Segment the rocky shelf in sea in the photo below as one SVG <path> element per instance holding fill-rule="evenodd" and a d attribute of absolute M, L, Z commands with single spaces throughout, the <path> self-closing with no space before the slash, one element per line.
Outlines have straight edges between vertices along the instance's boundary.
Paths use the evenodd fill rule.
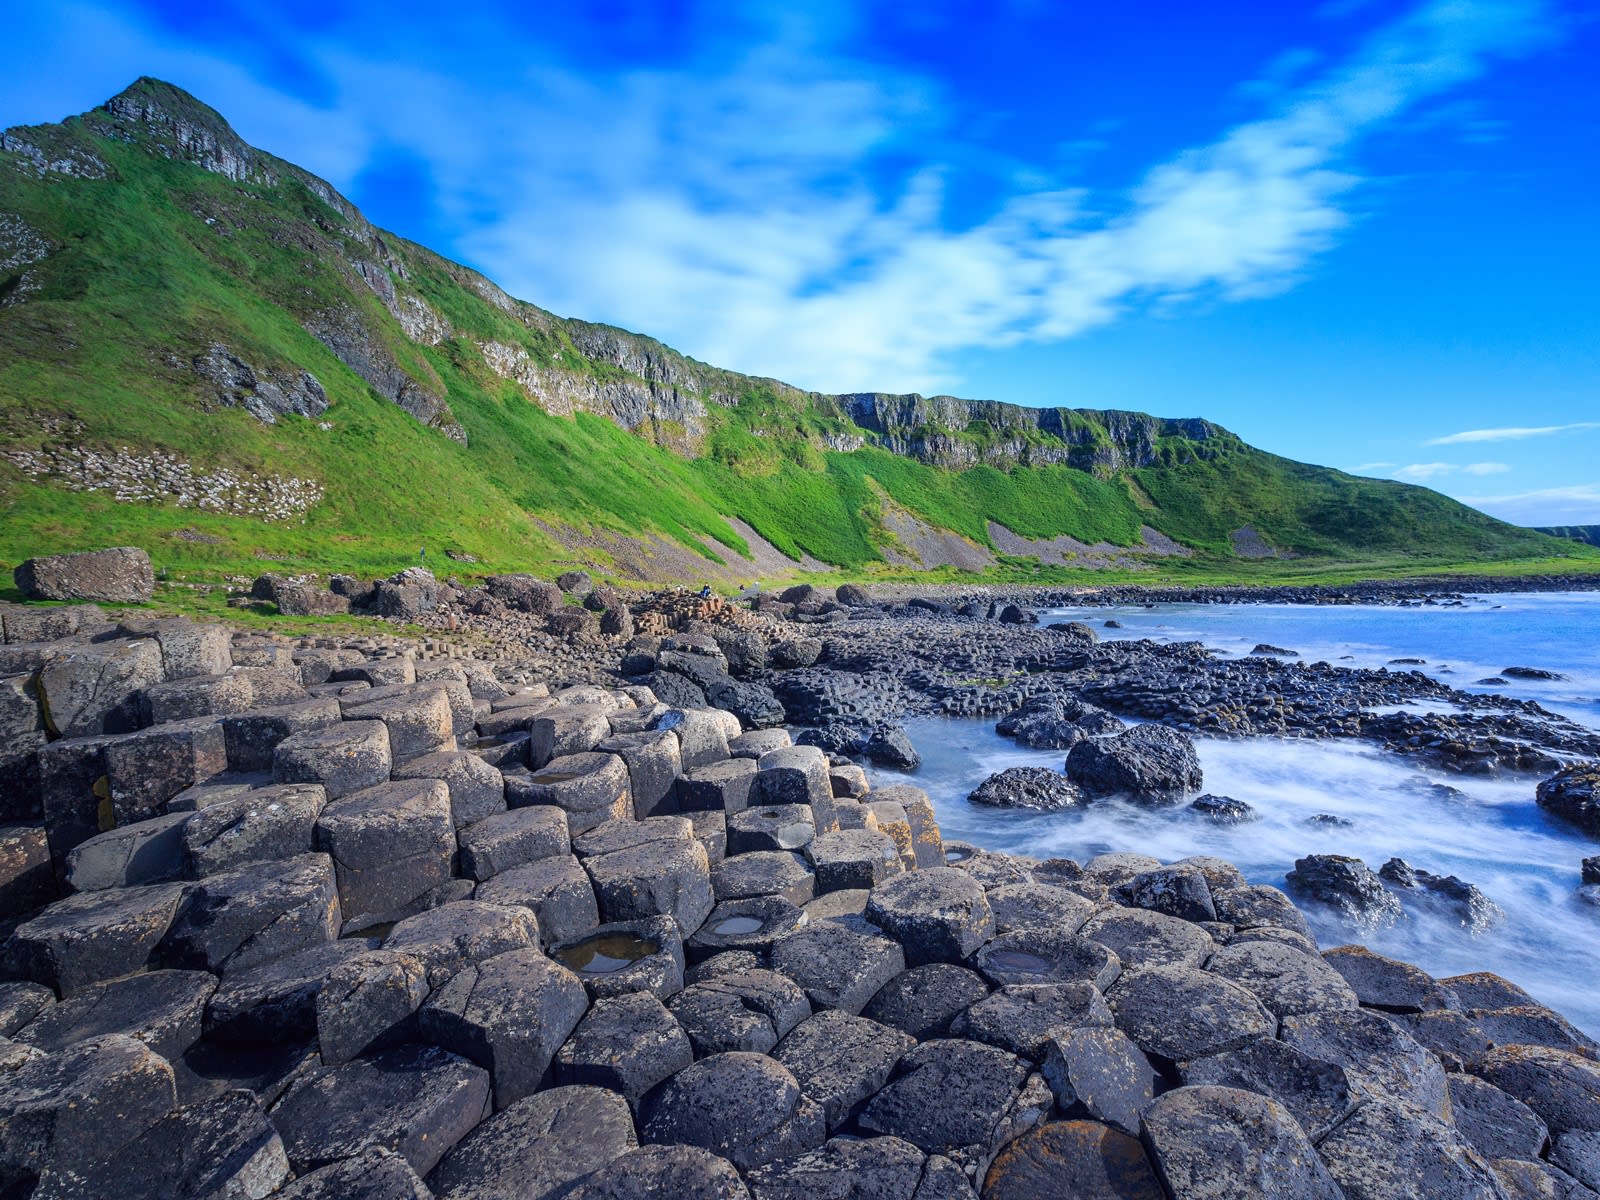
<path fill-rule="evenodd" d="M 840 602 L 802 595 L 755 621 L 685 598 L 658 605 L 657 635 L 567 634 L 572 656 L 472 657 L 444 639 L 270 637 L 177 619 L 111 621 L 96 607 L 2 606 L 0 893 L 8 935 L 0 955 L 0 1192 L 15 1197 L 551 1198 L 995 1198 L 1403 1197 L 1592 1198 L 1600 1181 L 1600 1048 L 1512 983 L 1485 973 L 1442 979 L 1353 945 L 1322 950 L 1290 897 L 1208 857 L 1165 864 L 1133 853 L 1038 861 L 943 841 L 928 797 L 915 786 L 871 787 L 861 766 L 775 727 L 844 678 L 886 616 L 847 613 L 818 640 L 794 625 Z M 1025 655 L 1097 655 L 1092 637 L 1011 623 Z M 932 627 L 984 629 L 987 618 L 917 619 L 889 642 L 891 659 Z M 919 676 L 891 695 L 935 695 Z"/>

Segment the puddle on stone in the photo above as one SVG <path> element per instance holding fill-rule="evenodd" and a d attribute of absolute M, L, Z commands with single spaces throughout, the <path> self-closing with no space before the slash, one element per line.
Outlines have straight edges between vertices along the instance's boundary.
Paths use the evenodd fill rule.
<path fill-rule="evenodd" d="M 984 961 L 985 965 L 994 969 L 1008 972 L 1046 974 L 1052 965 L 1049 961 L 1039 956 L 1025 951 L 1002 949 L 986 955 Z"/>
<path fill-rule="evenodd" d="M 945 853 L 946 863 L 958 863 L 963 862 L 970 858 L 972 852 L 966 849 L 952 848 L 946 848 Z"/>
<path fill-rule="evenodd" d="M 730 936 L 758 932 L 763 926 L 763 921 L 757 917 L 747 916 L 734 916 L 719 922 L 712 928 L 711 932 L 718 935 Z"/>
<path fill-rule="evenodd" d="M 557 951 L 555 955 L 564 965 L 577 972 L 591 975 L 615 973 L 660 950 L 660 943 L 631 934 L 620 933 L 604 935 L 585 940 Z"/>
<path fill-rule="evenodd" d="M 571 771 L 541 771 L 534 773 L 531 777 L 531 781 L 537 784 L 551 784 L 564 782 L 581 777 L 587 772 Z"/>

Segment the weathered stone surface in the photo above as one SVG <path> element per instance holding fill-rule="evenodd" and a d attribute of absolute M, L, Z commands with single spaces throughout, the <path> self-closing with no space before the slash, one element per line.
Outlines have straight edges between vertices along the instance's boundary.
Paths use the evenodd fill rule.
<path fill-rule="evenodd" d="M 1086 982 L 1009 984 L 976 1003 L 951 1023 L 951 1036 L 992 1044 L 1036 1063 L 1042 1060 L 1051 1037 L 1078 1028 L 1111 1026 L 1112 1015 L 1099 991 Z"/>
<path fill-rule="evenodd" d="M 961 1039 L 927 1041 L 901 1058 L 896 1077 L 870 1100 L 859 1118 L 862 1129 L 903 1138 L 929 1153 L 943 1153 L 981 1178 L 996 1153 L 1004 1144 L 1036 1124 L 1049 1109 L 1051 1097 L 1040 1081 L 1036 1090 L 1029 1087 L 1029 1069 L 1021 1059 L 996 1048 Z"/>
<path fill-rule="evenodd" d="M 980 948 L 972 959 L 973 965 L 994 985 L 1085 981 L 1105 992 L 1122 972 L 1122 964 L 1117 954 L 1102 943 L 1085 937 L 1055 930 L 1025 929 L 995 937 Z"/>
<path fill-rule="evenodd" d="M 12 1037 L 16 1032 L 56 1001 L 54 992 L 41 984 L 22 981 L 0 982 L 0 1037 Z"/>
<path fill-rule="evenodd" d="M 1526 1105 L 1543 1119 L 1554 1135 L 1574 1130 L 1589 1132 L 1600 1131 L 1600 1064 L 1570 1051 L 1541 1047 L 1506 1045 L 1489 1051 L 1479 1064 L 1477 1074 Z"/>
<path fill-rule="evenodd" d="M 568 855 L 542 859 L 501 873 L 477 887 L 474 898 L 483 902 L 524 906 L 536 914 L 541 941 L 546 946 L 573 938 L 600 923 L 598 907 L 589 877 L 575 857 Z"/>
<path fill-rule="evenodd" d="M 541 769 L 554 759 L 586 754 L 594 751 L 598 743 L 611 735 L 611 727 L 606 714 L 608 706 L 569 704 L 561 704 L 538 713 L 528 725 L 530 736 L 530 765 Z"/>
<path fill-rule="evenodd" d="M 436 1200 L 404 1157 L 385 1149 L 368 1149 L 301 1176 L 275 1195 L 275 1200 Z"/>
<path fill-rule="evenodd" d="M 445 782 L 449 794 L 453 823 L 461 828 L 506 810 L 504 780 L 499 770 L 474 753 L 462 750 L 421 755 L 396 764 L 391 772 L 394 779 L 439 779 Z"/>
<path fill-rule="evenodd" d="M 383 943 L 383 948 L 415 955 L 425 964 L 430 988 L 438 988 L 467 966 L 514 950 L 537 949 L 539 935 L 536 921 L 529 909 L 465 900 L 452 902 L 408 918 L 396 924 Z"/>
<path fill-rule="evenodd" d="M 1053 811 L 1079 807 L 1086 803 L 1086 797 L 1078 786 L 1059 773 L 1041 767 L 1012 767 L 991 776 L 966 797 L 971 803 L 994 807 Z"/>
<path fill-rule="evenodd" d="M 196 622 L 180 617 L 123 620 L 117 629 L 121 636 L 154 638 L 160 647 L 165 678 L 169 681 L 194 677 L 217 676 L 229 671 L 233 665 L 231 653 L 231 632 L 225 625 L 209 622 Z"/>
<path fill-rule="evenodd" d="M 336 871 L 340 904 L 346 920 L 402 914 L 417 898 L 450 879 L 456 843 L 447 788 L 441 780 L 421 779 L 389 782 L 332 798 L 320 814 L 316 826 L 316 845 L 332 857 Z"/>
<path fill-rule="evenodd" d="M 899 945 L 887 939 L 858 933 L 833 922 L 820 922 L 800 929 L 774 944 L 769 956 L 772 968 L 797 982 L 816 1008 L 834 1008 L 858 1015 L 875 993 L 891 979 L 905 969 L 905 957 Z"/>
<path fill-rule="evenodd" d="M 1105 1123 L 1133 1136 L 1138 1134 L 1141 1116 L 1153 1101 L 1156 1074 L 1147 1058 L 1126 1036 L 1113 1027 L 1087 1024 L 1054 1032 L 1045 1040 L 1040 1061 L 1042 1075 L 1054 1095 L 1058 1109 L 1069 1116 L 1086 1116 Z"/>
<path fill-rule="evenodd" d="M 488 1119 L 445 1156 L 429 1180 L 439 1200 L 490 1200 L 495 1197 L 553 1198 L 566 1195 L 573 1185 L 637 1146 L 630 1111 L 616 1094 L 594 1087 L 570 1086 L 555 1088 L 519 1101 Z"/>
<path fill-rule="evenodd" d="M 15 1040 L 53 1054 L 67 1049 L 75 1043 L 115 1033 L 132 1037 L 169 1062 L 180 1058 L 201 1036 L 206 1005 L 217 988 L 217 979 L 206 972 L 180 971 L 159 971 L 92 986 L 59 1003 L 48 1007 L 15 1034 Z"/>
<path fill-rule="evenodd" d="M 300 1174 L 371 1149 L 388 1149 L 402 1156 L 419 1176 L 426 1176 L 442 1157 L 489 1113 L 490 1102 L 489 1072 L 437 1047 L 412 1044 L 338 1066 L 315 1070 L 301 1077 L 270 1110 L 270 1118 L 282 1136 L 292 1167 Z"/>
<path fill-rule="evenodd" d="M 496 813 L 458 831 L 460 874 L 481 883 L 503 872 L 540 859 L 569 856 L 571 849 L 566 812 L 554 806 L 530 806 Z"/>
<path fill-rule="evenodd" d="M 694 1050 L 684 1029 L 658 998 L 646 991 L 604 999 L 595 1003 L 556 1055 L 555 1078 L 562 1084 L 606 1088 L 622 1096 L 635 1111 L 651 1088 L 694 1062 Z"/>
<path fill-rule="evenodd" d="M 148 554 L 136 547 L 118 548 L 30 558 L 18 565 L 13 572 L 15 585 L 30 600 L 86 600 L 118 604 L 149 602 L 153 596 L 154 574 Z"/>
<path fill-rule="evenodd" d="M 1238 1047 L 1254 1039 L 1274 1036 L 1278 1023 L 1249 991 L 1217 976 L 1180 966 L 1161 966 L 1124 973 L 1106 994 L 1119 1028 L 1146 1053 L 1174 1062 L 1191 1060 Z"/>
<path fill-rule="evenodd" d="M 1379 1099 L 1363 1105 L 1322 1140 L 1318 1151 L 1347 1200 L 1499 1200 L 1504 1195 L 1489 1164 L 1460 1137 L 1456 1130 L 1436 1117 L 1405 1104 Z"/>
<path fill-rule="evenodd" d="M 996 934 L 1028 929 L 1049 929 L 1070 934 L 1078 931 L 1094 912 L 1095 903 L 1063 887 L 1041 883 L 1020 883 L 1001 886 L 987 891 L 986 899 L 994 917 Z"/>
<path fill-rule="evenodd" d="M 707 853 L 698 841 L 671 840 L 648 843 L 582 860 L 593 883 L 602 918 L 609 922 L 628 921 L 657 916 L 672 916 L 685 936 L 696 931 L 715 905 Z"/>
<path fill-rule="evenodd" d="M 825 1135 L 822 1107 L 805 1098 L 792 1074 L 777 1062 L 762 1055 L 736 1052 L 709 1056 L 674 1076 L 647 1103 L 641 1131 L 647 1143 L 693 1145 L 724 1156 L 745 1170 L 822 1145 Z"/>
<path fill-rule="evenodd" d="M 814 839 L 816 832 L 812 810 L 808 804 L 788 804 L 784 805 L 766 805 L 734 811 L 727 821 L 728 852 L 736 855 L 754 852 L 787 850 L 802 851 Z M 748 763 L 749 760 L 731 759 L 729 763 Z M 715 764 L 709 771 L 727 764 Z"/>
<path fill-rule="evenodd" d="M 388 728 L 380 721 L 347 721 L 338 724 L 290 734 L 276 745 L 272 762 L 273 778 L 276 783 L 320 783 L 325 787 L 329 800 L 334 801 L 381 784 L 389 779 L 392 764 Z"/>
<path fill-rule="evenodd" d="M 1452 1120 L 1464 1138 L 1487 1159 L 1537 1159 L 1544 1151 L 1549 1139 L 1549 1131 L 1542 1120 L 1527 1106 L 1488 1082 L 1471 1075 L 1453 1074 L 1447 1077 Z"/>
<path fill-rule="evenodd" d="M 587 1011 L 588 997 L 578 977 L 537 950 L 521 948 L 466 966 L 430 996 L 419 1012 L 420 1027 L 426 1038 L 491 1070 L 495 1107 L 502 1110 L 535 1092 L 561 1046 Z"/>
<path fill-rule="evenodd" d="M 242 970 L 338 937 L 341 921 L 333 862 L 324 854 L 304 854 L 281 862 L 254 864 L 215 874 L 186 887 L 170 928 L 155 952 L 158 960 L 173 967 L 213 971 Z"/>
<path fill-rule="evenodd" d="M 903 868 L 898 847 L 889 836 L 875 829 L 861 828 L 818 834 L 804 851 L 813 868 L 818 894 L 836 891 L 870 889 L 902 873 Z"/>
<path fill-rule="evenodd" d="M 894 977 L 879 990 L 863 1011 L 863 1016 L 878 1023 L 897 1029 L 920 1041 L 948 1036 L 952 1021 L 990 993 L 990 986 L 975 972 L 952 964 L 936 963 L 910 969 Z"/>
<path fill-rule="evenodd" d="M 182 885 L 153 885 L 80 894 L 57 902 L 16 928 L 4 949 L 7 971 L 15 976 L 45 984 L 64 997 L 101 981 L 142 971 L 172 923 L 185 890 Z"/>
<path fill-rule="evenodd" d="M 811 807 L 817 833 L 836 832 L 837 824 L 833 814 L 833 797 L 827 758 L 820 749 L 810 746 L 793 746 L 770 751 L 758 761 L 759 772 L 751 788 L 750 801 L 752 805 L 771 806 L 802 803 Z"/>
<path fill-rule="evenodd" d="M 550 946 L 550 955 L 580 976 L 592 1000 L 647 990 L 664 1000 L 683 988 L 685 963 L 681 934 L 675 920 L 664 916 L 597 926 L 580 937 Z"/>
<path fill-rule="evenodd" d="M 1212 895 L 1220 920 L 1234 925 L 1237 930 L 1270 929 L 1279 928 L 1298 933 L 1316 945 L 1309 926 L 1304 916 L 1283 892 L 1266 884 L 1222 889 L 1213 884 Z"/>
<path fill-rule="evenodd" d="M 186 877 L 190 872 L 182 834 L 190 814 L 176 813 L 146 820 L 98 834 L 75 846 L 67 855 L 66 881 L 73 890 L 84 892 L 177 880 Z"/>
<path fill-rule="evenodd" d="M 685 943 L 686 953 L 690 962 L 698 962 L 715 954 L 731 950 L 750 950 L 764 954 L 775 941 L 810 921 L 808 913 L 780 897 L 764 896 L 719 902 L 701 926 Z"/>
<path fill-rule="evenodd" d="M 671 812 L 678 806 L 677 782 L 682 772 L 678 738 L 670 731 L 645 731 L 614 735 L 603 740 L 596 747 L 596 751 L 614 755 L 622 759 L 626 767 L 635 815 L 642 820 L 657 814 Z"/>
<path fill-rule="evenodd" d="M 313 1037 L 316 1032 L 316 1004 L 325 980 L 346 960 L 371 950 L 375 943 L 364 939 L 348 939 L 320 944 L 248 969 L 229 972 L 211 999 L 206 1012 L 206 1036 L 234 1047 L 294 1043 Z"/>
<path fill-rule="evenodd" d="M 149 724 L 161 724 L 211 716 L 222 716 L 247 711 L 255 702 L 254 690 L 248 677 L 234 672 L 170 680 L 144 688 L 143 700 Z"/>
<path fill-rule="evenodd" d="M 88 1169 L 96 1159 L 120 1150 L 176 1106 L 176 1094 L 172 1067 L 143 1044 L 119 1034 L 80 1043 L 58 1054 L 36 1054 L 0 1073 L 0 1178 L 26 1192 L 26 1179 L 46 1172 L 61 1174 Z"/>
<path fill-rule="evenodd" d="M 793 1073 L 804 1095 L 822 1106 L 827 1127 L 833 1131 L 846 1123 L 888 1080 L 899 1059 L 917 1045 L 913 1038 L 895 1029 L 837 1011 L 824 1011 L 807 1018 L 789 1032 L 773 1051 L 773 1057 Z"/>
<path fill-rule="evenodd" d="M 93 643 L 57 642 L 44 656 L 34 680 L 47 730 L 58 737 L 73 738 L 137 730 L 140 718 L 140 697 L 144 688 L 163 680 L 159 646 L 150 638 Z"/>
<path fill-rule="evenodd" d="M 719 863 L 710 871 L 714 898 L 719 901 L 764 896 L 778 896 L 791 903 L 803 906 L 815 896 L 815 879 L 810 867 L 800 855 L 786 851 L 744 853 Z"/>
<path fill-rule="evenodd" d="M 1553 1164 L 1591 1190 L 1600 1185 L 1600 1132 L 1569 1132 L 1558 1135 L 1551 1150 L 1550 1158 Z"/>
<path fill-rule="evenodd" d="M 899 1138 L 860 1139 L 843 1137 L 831 1139 L 823 1147 L 756 1168 L 748 1176 L 753 1200 L 852 1200 L 859 1197 L 874 1200 L 933 1200 L 934 1192 L 921 1190 L 928 1160 L 920 1150 Z M 972 1194 L 964 1178 L 959 1183 L 968 1198 Z"/>
<path fill-rule="evenodd" d="M 1374 1013 L 1359 1011 L 1327 1011 L 1284 1018 L 1279 1035 L 1285 1043 L 1314 1057 L 1344 1067 L 1352 1083 L 1371 1095 L 1401 1101 L 1445 1119 L 1449 1113 L 1445 1074 L 1439 1060 L 1394 1023 Z"/>
<path fill-rule="evenodd" d="M 609 820 L 630 818 L 634 815 L 628 786 L 629 774 L 623 759 L 614 754 L 581 753 L 551 759 L 543 768 L 528 775 L 513 772 L 505 774 L 507 805 L 517 808 L 533 805 L 553 805 L 566 811 L 570 830 L 575 835 Z"/>
<path fill-rule="evenodd" d="M 224 734 L 230 770 L 242 772 L 272 771 L 277 746 L 294 735 L 328 729 L 340 722 L 340 711 L 336 699 L 319 697 L 261 707 L 223 716 L 220 720 Z M 302 755 L 300 771 L 307 769 Z M 369 773 L 366 777 L 378 781 Z"/>
<path fill-rule="evenodd" d="M 1050 1122 L 1024 1133 L 998 1154 L 984 1179 L 983 1200 L 1026 1200 L 1033 1197 L 1071 1197 L 1075 1200 L 1165 1200 L 1165 1194 L 1139 1140 L 1094 1121 L 1070 1120 Z"/>
<path fill-rule="evenodd" d="M 1342 855 L 1312 855 L 1296 860 L 1295 868 L 1286 875 L 1289 890 L 1306 902 L 1322 906 L 1362 930 L 1374 930 L 1394 924 L 1404 918 L 1399 901 L 1361 860 Z"/>
<path fill-rule="evenodd" d="M 1181 732 L 1156 724 L 1142 724 L 1110 738 L 1091 738 L 1073 745 L 1066 759 L 1066 777 L 1093 796 L 1124 795 L 1144 804 L 1173 805 L 1202 787 L 1203 775 L 1191 740 Z"/>
<path fill-rule="evenodd" d="M 392 685 L 357 693 L 340 701 L 345 722 L 380 721 L 387 727 L 392 757 L 396 763 L 417 757 L 455 750 L 454 717 L 445 686 L 434 683 Z"/>
<path fill-rule="evenodd" d="M 1323 953 L 1324 960 L 1346 980 L 1362 1005 L 1396 1013 L 1414 1013 L 1453 1007 L 1449 993 L 1418 967 L 1375 953 L 1358 944 L 1333 948 Z"/>
<path fill-rule="evenodd" d="M 1357 1007 L 1357 995 L 1338 972 L 1320 958 L 1291 947 L 1270 942 L 1259 941 L 1234 944 L 1218 949 L 1206 963 L 1206 970 L 1241 985 L 1252 992 L 1271 1013 L 1278 1017 L 1327 1010 L 1352 1009 Z"/>
<path fill-rule="evenodd" d="M 1126 904 L 1193 922 L 1215 921 L 1217 916 L 1207 880 L 1200 871 L 1190 868 L 1170 866 L 1140 873 L 1113 888 L 1114 897 Z"/>
<path fill-rule="evenodd" d="M 275 1190 L 291 1174 L 282 1141 L 251 1092 L 240 1089 L 172 1111 L 119 1150 L 83 1168 L 58 1172 L 47 1169 L 33 1195 L 41 1200 L 206 1200 L 213 1197 L 262 1197 Z"/>
<path fill-rule="evenodd" d="M 315 991 L 316 1036 L 322 1062 L 328 1066 L 346 1062 L 362 1054 L 412 1039 L 417 1030 L 414 1015 L 429 995 L 427 968 L 421 957 L 401 951 L 376 949 L 341 957 Z"/>
<path fill-rule="evenodd" d="M 970 875 L 949 867 L 935 867 L 903 874 L 872 890 L 865 916 L 901 945 L 908 965 L 916 966 L 937 962 L 962 962 L 995 933 L 994 917 L 982 888 Z"/>
<path fill-rule="evenodd" d="M 733 967 L 692 983 L 669 1001 L 668 1007 L 686 1033 L 698 1058 L 731 1051 L 770 1052 L 794 1027 L 811 1015 L 811 1006 L 801 988 L 786 976 L 759 967 Z"/>
<path fill-rule="evenodd" d="M 1113 908 L 1104 910 L 1085 923 L 1079 933 L 1112 949 L 1127 970 L 1158 966 L 1201 966 L 1216 949 L 1214 941 L 1206 931 L 1193 923 L 1161 913 L 1142 909 Z"/>
<path fill-rule="evenodd" d="M 569 1200 L 649 1200 L 669 1196 L 684 1200 L 749 1200 L 750 1195 L 733 1164 L 724 1158 L 693 1145 L 643 1146 L 621 1156 L 583 1181 L 569 1196 Z"/>
<path fill-rule="evenodd" d="M 1264 1038 L 1180 1066 L 1180 1074 L 1185 1085 L 1241 1089 L 1270 1097 L 1285 1107 L 1295 1118 L 1308 1136 L 1317 1141 L 1349 1112 L 1355 1100 L 1344 1067 L 1318 1059 L 1279 1040 Z"/>
<path fill-rule="evenodd" d="M 282 860 L 314 850 L 316 822 L 326 803 L 326 789 L 316 784 L 287 784 L 248 791 L 195 812 L 181 823 L 179 835 L 190 872 L 198 878 L 253 863 Z"/>
<path fill-rule="evenodd" d="M 1236 1197 L 1276 1197 L 1285 1200 L 1343 1200 L 1341 1193 L 1293 1116 L 1271 1098 L 1244 1091 L 1217 1087 L 1184 1087 L 1161 1096 L 1143 1116 L 1144 1140 L 1159 1175 L 1172 1195 L 1187 1200 L 1219 1200 Z"/>

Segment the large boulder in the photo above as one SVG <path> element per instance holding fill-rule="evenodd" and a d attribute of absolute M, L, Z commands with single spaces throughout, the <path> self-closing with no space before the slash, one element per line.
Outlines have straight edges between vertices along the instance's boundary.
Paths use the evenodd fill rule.
<path fill-rule="evenodd" d="M 1142 724 L 1111 738 L 1094 738 L 1077 743 L 1066 757 L 1066 776 L 1092 796 L 1123 795 L 1143 804 L 1173 805 L 1202 787 L 1203 777 L 1195 747 L 1187 735 L 1162 725 Z"/>
<path fill-rule="evenodd" d="M 1285 876 L 1290 890 L 1303 900 L 1323 906 L 1363 930 L 1373 930 L 1392 925 L 1403 919 L 1403 911 L 1399 901 L 1360 859 L 1339 855 L 1313 855 L 1295 860 L 1295 868 Z"/>
<path fill-rule="evenodd" d="M 1019 808 L 1047 811 L 1078 807 L 1086 801 L 1082 790 L 1064 776 L 1045 767 L 1011 767 L 991 776 L 967 796 L 970 803 L 996 807 Z"/>
<path fill-rule="evenodd" d="M 130 546 L 113 549 L 31 558 L 18 565 L 13 574 L 16 586 L 27 598 L 41 600 L 90 600 L 111 603 L 145 603 L 151 600 L 154 587 L 154 574 L 149 556 L 142 550 Z"/>
<path fill-rule="evenodd" d="M 1542 809 L 1576 826 L 1591 837 L 1600 838 L 1600 763 L 1589 762 L 1569 766 L 1538 785 L 1536 792 L 1537 802 Z"/>

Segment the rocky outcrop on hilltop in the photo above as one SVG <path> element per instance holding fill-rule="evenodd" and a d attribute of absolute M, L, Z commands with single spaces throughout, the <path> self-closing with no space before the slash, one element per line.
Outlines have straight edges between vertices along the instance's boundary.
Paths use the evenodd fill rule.
<path fill-rule="evenodd" d="M 583 684 L 515 659 L 475 659 L 454 643 L 399 638 L 262 636 L 176 619 L 112 622 L 96 607 L 1 610 L 5 745 L 28 747 L 0 776 L 6 819 L 0 891 L 9 933 L 0 952 L 0 1175 L 13 1195 L 373 1197 L 777 1197 L 878 1195 L 912 1200 L 1245 1195 L 1583 1197 L 1600 1116 L 1600 1048 L 1511 983 L 1486 973 L 1442 979 L 1352 946 L 1321 952 L 1289 897 L 1210 857 L 1166 864 L 1132 853 L 1038 861 L 944 841 L 927 795 L 913 786 L 871 787 L 861 769 L 713 706 L 684 706 L 602 666 Z M 756 630 L 694 618 L 716 634 L 678 630 L 654 655 L 720 660 L 736 681 L 767 669 Z"/>

